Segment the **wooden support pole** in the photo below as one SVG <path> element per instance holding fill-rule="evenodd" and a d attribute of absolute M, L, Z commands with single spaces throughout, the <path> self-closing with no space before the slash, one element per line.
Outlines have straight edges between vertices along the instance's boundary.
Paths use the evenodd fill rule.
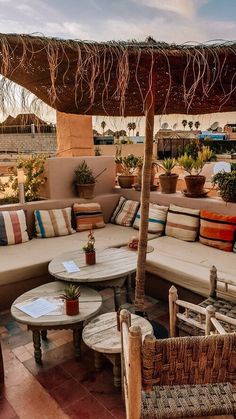
<path fill-rule="evenodd" d="M 170 333 L 170 337 L 176 337 L 177 335 L 176 325 L 177 315 L 177 307 L 176 302 L 178 298 L 177 290 L 174 286 L 171 286 L 170 290 L 169 288 L 169 319 Z"/>
<path fill-rule="evenodd" d="M 131 326 L 129 330 L 129 360 L 128 383 L 128 412 L 127 419 L 140 419 L 141 415 L 141 349 L 142 343 L 141 330 L 139 326 Z"/>
<path fill-rule="evenodd" d="M 215 266 L 213 265 L 210 271 L 210 297 L 215 298 L 216 296 L 217 279 L 217 270 Z"/>
<path fill-rule="evenodd" d="M 136 277 L 135 298 L 135 307 L 136 311 L 145 311 L 145 283 L 146 261 L 146 255 L 148 236 L 149 200 L 150 202 L 150 185 L 152 161 L 153 149 L 154 116 L 154 87 L 148 94 L 146 102 L 146 112 L 145 133 L 144 156 L 142 176 L 141 201 L 141 206 L 140 211 L 141 215 L 139 233 L 139 240 L 138 253 Z"/>

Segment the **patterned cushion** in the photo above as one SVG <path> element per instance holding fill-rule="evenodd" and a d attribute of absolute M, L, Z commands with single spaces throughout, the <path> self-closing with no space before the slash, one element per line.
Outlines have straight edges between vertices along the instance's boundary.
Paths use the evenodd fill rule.
<path fill-rule="evenodd" d="M 111 217 L 111 218 L 110 222 L 115 224 L 129 227 L 132 226 L 134 220 L 139 207 L 139 202 L 137 201 L 127 200 L 123 197 L 120 197 L 119 203 L 117 205 Z"/>
<path fill-rule="evenodd" d="M 236 216 L 228 216 L 206 211 L 207 210 L 201 210 L 200 215 L 200 242 L 206 245 L 214 247 L 223 250 L 228 251 L 232 251 L 235 240 L 236 230 Z"/>
<path fill-rule="evenodd" d="M 24 210 L 19 210 L 15 211 L 4 211 L 0 212 L 0 246 L 17 244 L 25 242 L 29 240 L 29 237 L 27 232 L 27 228 L 25 214 Z"/>
<path fill-rule="evenodd" d="M 165 224 L 167 215 L 168 207 L 164 206 L 160 206 L 156 204 L 150 203 L 149 206 L 149 213 L 148 228 L 148 232 L 156 234 L 160 237 L 163 233 L 165 228 Z M 140 208 L 136 216 L 133 226 L 134 228 L 139 229 L 140 223 Z"/>
<path fill-rule="evenodd" d="M 45 238 L 61 236 L 69 235 L 75 233 L 75 231 L 71 225 L 71 215 L 72 211 L 70 206 L 69 208 L 46 210 L 35 210 L 34 214 L 35 218 L 36 236 L 40 238 Z"/>
<path fill-rule="evenodd" d="M 184 208 L 170 204 L 169 210 L 167 215 L 167 219 L 165 233 L 168 236 L 174 237 L 181 240 L 188 241 L 195 241 L 198 233 L 199 227 L 199 215 L 200 211 L 195 209 Z"/>
<path fill-rule="evenodd" d="M 73 206 L 73 209 L 76 221 L 76 231 L 90 230 L 93 229 L 105 227 L 103 216 L 101 209 L 100 204 L 96 203 L 85 203 L 79 204 L 75 203 Z"/>

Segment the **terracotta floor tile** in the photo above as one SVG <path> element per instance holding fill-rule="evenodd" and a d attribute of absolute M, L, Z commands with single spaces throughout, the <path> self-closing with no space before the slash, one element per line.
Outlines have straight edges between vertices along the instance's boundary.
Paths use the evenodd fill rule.
<path fill-rule="evenodd" d="M 58 386 L 51 391 L 49 392 L 54 399 L 58 402 L 61 407 L 65 408 L 70 404 L 77 401 L 81 398 L 86 396 L 89 395 L 89 394 L 84 387 L 79 384 L 74 378 L 71 378 L 67 380 L 62 384 Z"/>
<path fill-rule="evenodd" d="M 62 384 L 67 380 L 70 378 L 69 374 L 64 371 L 60 366 L 56 366 L 56 367 L 45 370 L 43 370 L 37 374 L 36 378 L 41 384 L 45 388 L 49 390 L 52 390 Z"/>
<path fill-rule="evenodd" d="M 23 363 L 29 360 L 30 358 L 31 360 L 33 355 L 30 352 L 26 351 L 24 353 L 17 355 L 16 355 L 19 360 Z"/>
<path fill-rule="evenodd" d="M 64 410 L 67 415 L 72 419 L 114 419 L 114 417 L 110 412 L 106 410 L 106 408 L 97 401 L 93 396 L 89 395 L 73 403 L 65 409 Z"/>
<path fill-rule="evenodd" d="M 16 413 L 15 411 L 5 397 L 1 398 L 0 396 L 0 419 L 15 419 L 16 417 Z"/>

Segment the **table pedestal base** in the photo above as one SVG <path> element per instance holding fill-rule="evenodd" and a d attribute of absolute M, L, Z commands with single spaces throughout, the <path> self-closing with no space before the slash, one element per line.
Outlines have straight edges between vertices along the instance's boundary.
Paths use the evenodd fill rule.
<path fill-rule="evenodd" d="M 121 360 L 120 353 L 116 353 L 112 354 L 108 353 L 102 353 L 95 351 L 94 352 L 94 362 L 95 368 L 97 372 L 101 371 L 102 367 L 102 359 L 103 355 L 105 357 L 112 363 L 113 367 L 113 381 L 114 387 L 119 388 L 121 387 Z"/>
<path fill-rule="evenodd" d="M 67 329 L 73 330 L 73 340 L 75 352 L 75 357 L 77 361 L 80 361 L 81 357 L 81 343 L 82 335 L 83 323 L 76 324 L 57 326 L 47 326 L 47 328 L 43 328 L 42 326 L 34 326 L 28 325 L 28 330 L 32 331 L 33 342 L 34 348 L 34 355 L 36 363 L 41 364 L 42 364 L 41 337 L 43 341 L 47 340 L 47 330 L 69 330 Z"/>

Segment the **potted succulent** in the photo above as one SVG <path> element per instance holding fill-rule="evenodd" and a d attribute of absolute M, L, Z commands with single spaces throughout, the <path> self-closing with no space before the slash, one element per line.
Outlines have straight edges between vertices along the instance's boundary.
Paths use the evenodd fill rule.
<path fill-rule="evenodd" d="M 92 170 L 88 165 L 85 160 L 77 167 L 77 168 L 74 173 L 75 175 L 74 179 L 74 183 L 77 189 L 78 196 L 82 198 L 88 199 L 92 199 L 94 196 L 94 191 L 96 180 L 106 169 L 106 168 L 101 171 L 98 175 L 94 176 Z"/>
<path fill-rule="evenodd" d="M 205 147 L 203 146 L 202 150 L 198 152 L 197 157 L 198 158 L 194 158 L 186 153 L 178 159 L 178 163 L 183 169 L 189 173 L 189 175 L 185 176 L 185 181 L 187 189 L 186 194 L 194 196 L 200 196 L 204 195 L 204 186 L 206 179 L 206 177 L 200 174 L 205 163 L 210 160 L 213 153 L 212 152 L 209 147 Z"/>
<path fill-rule="evenodd" d="M 72 284 L 71 284 L 66 288 L 64 289 L 64 293 L 60 296 L 65 300 L 66 306 L 66 314 L 70 316 L 76 315 L 79 314 L 79 301 L 80 291 L 80 287 Z"/>
<path fill-rule="evenodd" d="M 231 171 L 233 172 L 225 172 L 223 171 L 216 174 L 212 177 L 212 181 L 213 185 L 217 185 L 219 187 L 220 195 L 224 201 L 229 202 L 236 202 L 236 170 Z"/>
<path fill-rule="evenodd" d="M 87 244 L 83 247 L 83 251 L 85 252 L 85 260 L 87 265 L 92 265 L 96 263 L 96 254 L 94 244 L 95 246 L 95 239 L 94 235 L 92 231 L 90 231 L 90 232 L 88 235 L 88 240 Z"/>
<path fill-rule="evenodd" d="M 171 158 L 167 158 L 163 160 L 162 164 L 158 164 L 164 171 L 165 173 L 159 175 L 159 179 L 161 187 L 161 192 L 165 194 L 175 193 L 176 191 L 176 187 L 179 175 L 175 173 L 172 173 L 172 169 L 176 166 L 177 163 L 175 159 Z"/>
<path fill-rule="evenodd" d="M 131 188 L 132 186 L 135 182 L 135 177 L 136 177 L 134 173 L 137 167 L 137 164 L 139 160 L 139 158 L 134 156 L 133 154 L 129 154 L 129 155 L 122 158 L 121 167 L 121 174 L 118 175 L 118 182 L 121 188 Z"/>

